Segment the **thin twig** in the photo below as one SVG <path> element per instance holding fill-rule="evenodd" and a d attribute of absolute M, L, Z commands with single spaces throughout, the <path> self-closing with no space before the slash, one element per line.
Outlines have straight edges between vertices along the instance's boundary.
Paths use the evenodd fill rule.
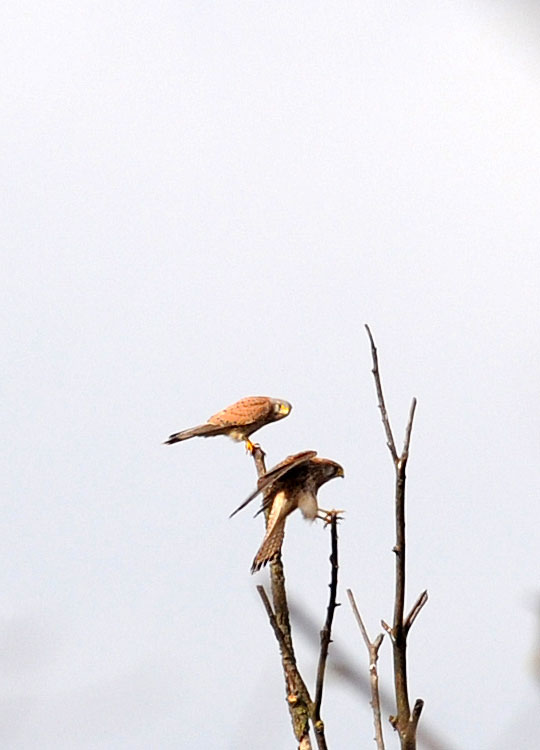
<path fill-rule="evenodd" d="M 411 609 L 405 620 L 404 627 L 407 633 L 410 629 L 416 618 L 427 601 L 428 599 L 428 593 L 425 589 L 420 595 L 415 603 Z"/>
<path fill-rule="evenodd" d="M 362 618 L 355 601 L 354 595 L 351 589 L 347 589 L 347 593 L 350 603 L 354 615 L 361 632 L 364 642 L 369 651 L 371 644 L 371 642 L 366 629 Z"/>
<path fill-rule="evenodd" d="M 413 398 L 411 404 L 408 421 L 406 427 L 404 443 L 402 454 L 400 457 L 401 461 L 408 458 L 413 423 L 417 402 L 416 398 Z"/>
<path fill-rule="evenodd" d="M 370 703 L 372 707 L 375 732 L 375 740 L 378 750 L 385 750 L 382 726 L 380 700 L 378 684 L 378 672 L 377 668 L 378 652 L 384 638 L 384 634 L 379 634 L 373 643 L 371 642 L 359 611 L 356 604 L 353 593 L 350 589 L 346 589 L 352 609 L 356 619 L 369 654 L 369 667 L 371 691 L 371 699 Z"/>
<path fill-rule="evenodd" d="M 387 444 L 392 456 L 395 465 L 398 462 L 398 457 L 388 415 L 385 404 L 378 365 L 378 358 L 376 346 L 369 326 L 364 324 L 370 340 L 373 366 L 372 372 L 374 376 L 378 399 L 378 404 L 387 438 Z"/>
<path fill-rule="evenodd" d="M 326 665 L 328 655 L 329 645 L 331 641 L 331 632 L 334 614 L 337 604 L 336 600 L 337 596 L 338 574 L 338 536 L 337 531 L 338 515 L 338 511 L 330 511 L 331 517 L 330 521 L 331 529 L 331 553 L 330 557 L 331 571 L 330 593 L 326 619 L 324 626 L 320 634 L 320 652 L 317 671 L 315 699 L 313 709 L 313 720 L 316 732 L 318 732 L 317 726 L 322 723 L 320 715 L 321 706 Z"/>

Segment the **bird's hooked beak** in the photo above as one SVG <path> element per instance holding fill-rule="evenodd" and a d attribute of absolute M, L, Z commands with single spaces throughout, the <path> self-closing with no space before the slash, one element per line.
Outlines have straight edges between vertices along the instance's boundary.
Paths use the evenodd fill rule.
<path fill-rule="evenodd" d="M 277 411 L 281 416 L 286 416 L 290 413 L 291 409 L 292 408 L 290 404 L 286 402 L 281 402 L 278 404 Z"/>

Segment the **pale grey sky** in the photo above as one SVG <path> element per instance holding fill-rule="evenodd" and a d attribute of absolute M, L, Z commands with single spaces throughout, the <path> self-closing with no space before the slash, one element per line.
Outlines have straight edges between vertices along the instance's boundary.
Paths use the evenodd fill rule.
<path fill-rule="evenodd" d="M 98 2 L 10 2 L 3 6 L 1 157 L 3 178 L 4 488 L 0 616 L 0 741 L 7 749 L 292 748 L 276 645 L 254 588 L 269 574 L 249 575 L 250 563 L 262 537 L 262 522 L 247 511 L 230 521 L 227 516 L 254 486 L 254 470 L 242 447 L 222 438 L 162 447 L 167 434 L 195 424 L 243 395 L 264 394 L 286 398 L 295 405 L 291 417 L 258 433 L 271 465 L 297 450 L 312 449 L 345 465 L 346 478 L 321 490 L 321 505 L 347 509 L 341 532 L 341 606 L 336 615 L 334 639 L 364 669 L 367 658 L 346 601 L 345 588 L 352 586 L 371 633 L 391 614 L 393 590 L 392 470 L 376 405 L 364 322 L 370 322 L 376 338 L 391 419 L 400 442 L 412 395 L 419 401 L 408 471 L 409 604 L 426 587 L 431 597 L 410 635 L 411 692 L 426 701 L 423 720 L 460 750 L 492 750 L 519 715 L 537 710 L 538 691 L 529 668 L 537 629 L 534 608 L 540 580 L 539 508 L 540 34 L 539 12 L 527 2 L 192 2 Z M 328 533 L 293 516 L 285 540 L 284 555 L 291 596 L 322 624 L 328 588 Z M 372 730 L 368 704 L 331 678 L 323 706 L 331 748 L 370 747 Z M 308 684 L 314 683 L 315 652 L 300 638 L 297 646 Z M 382 653 L 381 677 L 390 687 L 390 649 Z"/>

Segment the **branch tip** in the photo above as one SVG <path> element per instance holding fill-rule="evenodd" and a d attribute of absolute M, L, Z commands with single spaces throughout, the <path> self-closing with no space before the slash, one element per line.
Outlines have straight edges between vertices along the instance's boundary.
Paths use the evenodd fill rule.
<path fill-rule="evenodd" d="M 378 401 L 378 405 L 381 412 L 381 416 L 387 439 L 387 444 L 391 454 L 393 462 L 397 467 L 398 457 L 388 415 L 385 404 L 384 398 L 378 365 L 378 355 L 374 340 L 369 326 L 365 324 L 366 330 L 370 341 L 373 367 L 372 372 L 374 377 Z"/>
<path fill-rule="evenodd" d="M 405 435 L 403 450 L 401 458 L 402 460 L 406 461 L 408 457 L 413 423 L 417 404 L 417 400 L 413 397 L 410 408 L 408 420 L 406 428 Z"/>
<path fill-rule="evenodd" d="M 411 723 L 416 727 L 417 724 L 424 706 L 424 702 L 421 698 L 417 699 L 413 708 L 411 719 Z"/>
<path fill-rule="evenodd" d="M 428 601 L 428 593 L 425 589 L 420 595 L 411 609 L 404 622 L 404 627 L 407 634 L 411 627 L 421 610 Z"/>

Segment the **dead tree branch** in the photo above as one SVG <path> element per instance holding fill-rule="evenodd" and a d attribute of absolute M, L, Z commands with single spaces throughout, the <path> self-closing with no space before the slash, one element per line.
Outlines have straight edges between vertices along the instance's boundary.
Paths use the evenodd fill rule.
<path fill-rule="evenodd" d="M 301 676 L 296 668 L 291 667 L 296 664 L 294 654 L 290 651 L 283 633 L 278 623 L 271 604 L 265 591 L 263 585 L 258 585 L 257 590 L 261 598 L 277 640 L 284 660 L 283 664 L 287 683 L 288 691 L 287 699 L 289 704 L 297 704 L 299 697 L 309 706 L 311 702 L 308 690 Z"/>
<path fill-rule="evenodd" d="M 407 638 L 410 627 L 427 599 L 427 591 L 419 597 L 406 621 L 404 619 L 406 572 L 405 501 L 406 469 L 413 423 L 417 400 L 413 398 L 409 413 L 402 453 L 398 456 L 384 399 L 378 363 L 377 351 L 369 326 L 365 325 L 370 342 L 373 366 L 372 371 L 374 377 L 379 407 L 396 475 L 395 493 L 396 542 L 393 550 L 396 556 L 395 577 L 395 594 L 393 623 L 391 628 L 383 621 L 383 626 L 390 636 L 392 642 L 394 662 L 394 683 L 397 711 L 397 715 L 389 719 L 399 734 L 402 750 L 415 750 L 417 725 L 423 706 L 423 701 L 417 700 L 411 715 L 408 691 L 407 676 Z"/>
<path fill-rule="evenodd" d="M 373 643 L 369 637 L 361 616 L 356 604 L 353 593 L 350 589 L 346 589 L 352 609 L 360 629 L 361 633 L 369 654 L 369 667 L 371 694 L 371 699 L 370 704 L 372 708 L 373 714 L 375 733 L 375 741 L 377 745 L 377 750 L 385 750 L 382 726 L 380 700 L 378 684 L 378 672 L 377 668 L 378 652 L 384 638 L 384 634 L 379 634 Z"/>
<path fill-rule="evenodd" d="M 330 557 L 331 571 L 330 593 L 325 624 L 320 634 L 320 652 L 317 673 L 315 699 L 313 709 L 313 723 L 317 738 L 322 730 L 324 734 L 324 726 L 320 714 L 326 665 L 331 637 L 332 624 L 337 603 L 338 566 L 338 541 L 337 526 L 339 518 L 337 511 L 330 511 L 331 539 L 331 553 Z"/>
<path fill-rule="evenodd" d="M 287 694 L 287 699 L 295 736 L 299 744 L 299 750 L 311 750 L 311 742 L 309 732 L 309 719 L 313 723 L 318 750 L 327 750 L 324 723 L 320 717 L 324 680 L 334 614 L 337 605 L 338 561 L 338 543 L 337 524 L 339 520 L 339 511 L 330 511 L 328 515 L 331 528 L 331 571 L 330 594 L 325 623 L 320 633 L 320 652 L 317 672 L 315 701 L 311 700 L 308 690 L 298 669 L 293 647 L 283 567 L 280 554 L 271 563 L 270 568 L 273 608 L 262 586 L 257 587 L 280 647 Z M 259 478 L 265 472 L 264 453 L 258 444 L 252 452 Z"/>
<path fill-rule="evenodd" d="M 360 696 L 370 698 L 370 683 L 368 678 L 353 665 L 354 659 L 348 646 L 344 647 L 333 641 L 332 646 L 332 658 L 330 669 L 335 678 L 339 678 Z M 314 651 L 319 649 L 320 635 L 319 628 L 314 619 L 299 603 L 289 599 L 290 612 L 295 622 L 295 627 L 299 629 L 310 642 Z M 440 737 L 436 729 L 428 726 L 426 716 L 418 728 L 418 745 L 423 750 L 457 750 L 448 737 Z M 384 686 L 379 685 L 382 713 L 386 714 L 390 713 L 395 705 L 395 699 L 393 695 L 384 690 Z"/>
<path fill-rule="evenodd" d="M 285 680 L 287 702 L 295 736 L 299 745 L 299 750 L 311 750 L 311 743 L 309 731 L 309 724 L 312 702 L 304 682 L 297 667 L 291 633 L 290 618 L 285 586 L 285 578 L 280 554 L 271 562 L 270 569 L 273 610 L 262 586 L 257 587 L 264 604 L 272 626 L 280 647 L 282 664 Z M 257 471 L 259 477 L 266 472 L 265 455 L 260 446 L 256 445 L 252 453 Z"/>

